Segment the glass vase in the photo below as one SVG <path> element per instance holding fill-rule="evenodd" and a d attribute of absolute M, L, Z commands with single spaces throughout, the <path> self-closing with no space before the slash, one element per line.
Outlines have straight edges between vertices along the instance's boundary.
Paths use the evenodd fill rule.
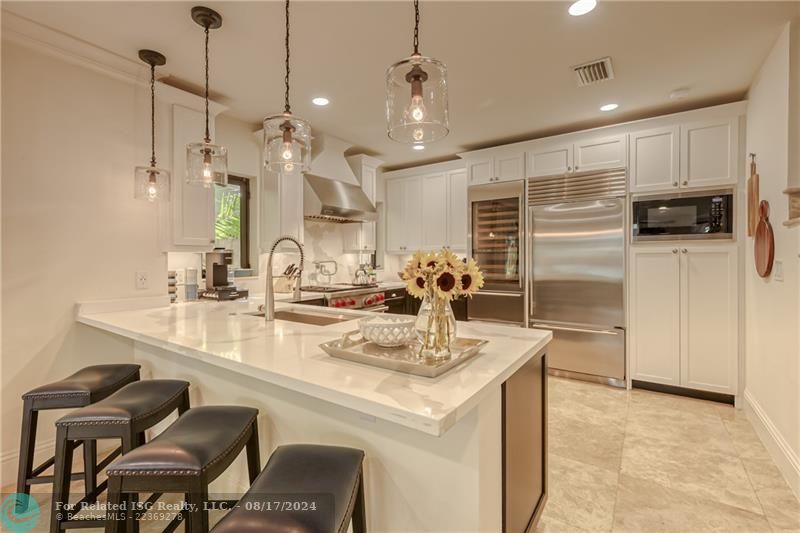
<path fill-rule="evenodd" d="M 435 359 L 445 359 L 451 356 L 450 347 L 456 337 L 456 321 L 449 300 L 428 294 L 424 298 L 419 310 L 415 325 L 417 337 L 420 343 L 419 357 Z"/>

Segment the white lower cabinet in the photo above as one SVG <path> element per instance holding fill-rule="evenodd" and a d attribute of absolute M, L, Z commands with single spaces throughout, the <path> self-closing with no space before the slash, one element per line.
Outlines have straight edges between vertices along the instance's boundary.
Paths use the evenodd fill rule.
<path fill-rule="evenodd" d="M 732 244 L 704 245 L 675 244 L 662 246 L 645 246 L 634 248 L 631 253 L 630 324 L 631 373 L 632 379 L 720 393 L 735 394 L 737 386 L 738 325 L 737 270 L 737 247 Z"/>

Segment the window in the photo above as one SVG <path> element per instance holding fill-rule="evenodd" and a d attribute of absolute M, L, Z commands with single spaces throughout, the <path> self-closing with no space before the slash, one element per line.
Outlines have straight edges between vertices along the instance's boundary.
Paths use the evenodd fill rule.
<path fill-rule="evenodd" d="M 233 262 L 231 266 L 234 269 L 250 269 L 250 240 L 249 236 L 250 204 L 250 181 L 246 178 L 229 175 L 228 185 L 224 187 L 215 187 L 215 234 L 216 246 L 228 249 L 233 251 Z"/>

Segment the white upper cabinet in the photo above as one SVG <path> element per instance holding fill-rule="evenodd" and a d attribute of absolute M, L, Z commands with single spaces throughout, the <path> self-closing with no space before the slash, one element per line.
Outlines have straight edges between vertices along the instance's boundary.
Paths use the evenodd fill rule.
<path fill-rule="evenodd" d="M 468 172 L 470 185 L 476 185 L 488 183 L 494 180 L 494 161 L 491 157 L 486 159 L 472 160 L 467 160 L 467 170 Z"/>
<path fill-rule="evenodd" d="M 520 180 L 525 178 L 525 153 L 521 151 L 519 152 L 494 156 L 494 173 L 495 181 L 505 181 Z"/>
<path fill-rule="evenodd" d="M 573 171 L 573 144 L 567 144 L 553 145 L 553 144 L 537 146 L 531 149 L 526 152 L 527 162 L 527 177 L 547 176 L 568 173 Z"/>
<path fill-rule="evenodd" d="M 449 181 L 449 199 L 448 222 L 448 245 L 452 250 L 465 252 L 467 248 L 467 234 L 468 230 L 467 213 L 468 206 L 467 193 L 467 180 L 466 171 L 462 170 L 454 171 L 448 173 Z"/>
<path fill-rule="evenodd" d="M 575 142 L 547 143 L 537 143 L 526 151 L 527 160 L 526 165 L 527 177 L 551 176 L 579 172 L 591 172 L 627 166 L 627 139 L 625 135 L 590 138 Z"/>
<path fill-rule="evenodd" d="M 448 223 L 448 179 L 445 173 L 422 176 L 422 188 L 424 192 L 420 197 L 423 221 L 421 228 L 421 240 L 420 244 L 422 249 L 438 249 L 447 245 L 448 237 L 447 233 Z"/>
<path fill-rule="evenodd" d="M 386 192 L 387 204 L 386 215 L 387 221 L 386 236 L 387 240 L 386 245 L 387 252 L 402 253 L 404 244 L 406 227 L 404 227 L 405 217 L 405 181 L 401 179 L 386 180 Z"/>
<path fill-rule="evenodd" d="M 627 139 L 624 134 L 610 137 L 589 139 L 584 141 L 575 143 L 574 148 L 574 172 L 588 172 L 623 167 L 627 166 Z"/>
<path fill-rule="evenodd" d="M 464 252 L 467 247 L 467 183 L 468 169 L 439 164 L 415 169 L 419 174 L 411 174 L 407 171 L 401 171 L 400 176 L 386 175 L 386 194 L 387 208 L 386 212 L 387 252 L 399 254 L 413 253 L 419 250 L 431 251 L 447 247 L 455 251 Z"/>
<path fill-rule="evenodd" d="M 286 235 L 293 237 L 302 243 L 304 238 L 303 200 L 306 186 L 302 175 L 287 175 L 262 168 L 262 190 L 260 196 L 260 205 L 259 232 L 260 248 L 262 252 L 268 252 L 276 239 Z M 283 242 L 278 245 L 277 252 L 296 252 L 296 248 L 291 243 Z"/>
<path fill-rule="evenodd" d="M 470 185 L 475 185 L 503 181 L 520 180 L 525 178 L 525 154 L 522 150 L 512 152 L 502 150 L 497 152 L 491 151 L 471 156 L 467 159 L 467 170 Z"/>
<path fill-rule="evenodd" d="M 353 253 L 357 252 L 368 253 L 374 252 L 376 248 L 376 222 L 365 222 L 363 223 L 342 225 L 343 243 L 343 251 Z M 377 179 L 377 169 L 383 162 L 365 155 L 356 155 L 347 158 L 354 173 L 361 183 L 361 187 L 366 196 L 374 205 L 376 201 Z"/>
<path fill-rule="evenodd" d="M 168 220 L 164 248 L 173 251 L 201 251 L 213 249 L 215 241 L 215 188 L 186 183 L 186 144 L 198 141 L 202 134 L 204 126 L 204 116 L 201 112 L 176 104 L 173 108 L 173 164 L 171 184 L 171 198 L 169 204 L 164 204 L 165 216 Z"/>
<path fill-rule="evenodd" d="M 681 187 L 702 187 L 734 185 L 737 181 L 738 133 L 738 119 L 734 117 L 726 120 L 706 120 L 681 125 Z"/>
<path fill-rule="evenodd" d="M 421 221 L 422 209 L 422 190 L 420 177 L 408 177 L 410 178 L 392 179 L 386 181 L 387 211 L 387 253 L 414 253 L 420 246 L 422 225 Z"/>
<path fill-rule="evenodd" d="M 631 192 L 643 192 L 656 191 L 679 187 L 679 128 L 675 126 L 666 127 L 631 133 L 630 138 L 630 164 L 629 171 Z"/>

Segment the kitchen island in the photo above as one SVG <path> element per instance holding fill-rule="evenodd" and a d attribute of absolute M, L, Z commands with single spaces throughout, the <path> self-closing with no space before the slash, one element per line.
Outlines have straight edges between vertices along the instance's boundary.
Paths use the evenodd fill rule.
<path fill-rule="evenodd" d="M 351 446 L 364 450 L 368 524 L 371 531 L 502 531 L 523 531 L 531 519 L 539 514 L 546 498 L 546 346 L 551 338 L 550 332 L 459 322 L 458 336 L 488 339 L 479 355 L 436 379 L 417 377 L 329 357 L 318 346 L 357 328 L 356 319 L 369 313 L 354 311 L 335 311 L 277 302 L 276 309 L 337 314 L 354 320 L 323 326 L 278 320 L 266 324 L 253 301 L 183 303 L 170 306 L 119 310 L 112 305 L 84 305 L 79 308 L 78 322 L 134 340 L 135 361 L 143 365 L 143 377 L 188 379 L 192 384 L 192 405 L 223 404 L 247 405 L 260 409 L 259 431 L 264 459 L 277 445 L 301 442 Z M 247 487 L 243 461 L 212 485 L 213 492 L 241 493 Z"/>

